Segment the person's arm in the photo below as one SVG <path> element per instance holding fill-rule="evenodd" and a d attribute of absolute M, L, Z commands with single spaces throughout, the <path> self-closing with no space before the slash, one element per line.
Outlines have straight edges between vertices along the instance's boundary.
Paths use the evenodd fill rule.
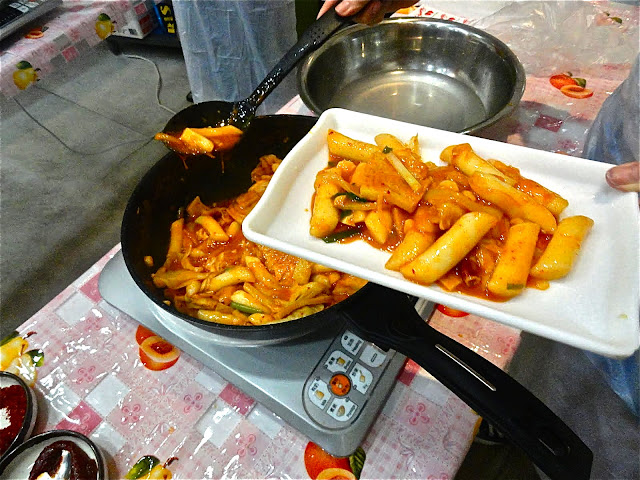
<path fill-rule="evenodd" d="M 399 9 L 408 7 L 417 3 L 417 0 L 325 0 L 319 12 L 318 18 L 331 8 L 335 6 L 336 13 L 342 16 L 354 16 L 354 21 L 371 25 L 379 22 L 383 20 L 385 14 L 394 12 Z"/>
<path fill-rule="evenodd" d="M 605 177 L 608 184 L 612 187 L 621 191 L 634 192 L 640 192 L 640 162 L 636 161 L 632 161 L 624 164 L 614 166 L 607 171 Z"/>

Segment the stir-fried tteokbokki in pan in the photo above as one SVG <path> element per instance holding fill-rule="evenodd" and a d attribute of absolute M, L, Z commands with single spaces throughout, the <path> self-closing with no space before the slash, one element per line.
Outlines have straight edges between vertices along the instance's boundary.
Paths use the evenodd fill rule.
<path fill-rule="evenodd" d="M 185 128 L 180 132 L 172 132 L 170 133 L 160 132 L 155 135 L 155 139 L 161 141 L 170 149 L 180 154 L 187 155 L 194 155 L 201 154 L 212 155 L 216 152 L 228 151 L 236 145 L 242 136 L 243 131 L 233 125 L 224 125 L 226 126 L 197 128 Z"/>
<path fill-rule="evenodd" d="M 347 298 L 367 283 L 360 279 L 248 241 L 242 234 L 242 222 L 261 197 L 281 160 L 273 155 L 265 155 L 251 173 L 252 185 L 246 192 L 231 200 L 205 205 L 198 196 L 188 205 L 180 218 L 173 222 L 170 228 L 170 241 L 165 263 L 152 275 L 154 285 L 164 289 L 165 297 L 181 312 L 202 320 L 231 325 L 257 325 L 291 320 L 318 312 Z M 144 259 L 150 267 L 154 260 L 149 256 Z"/>

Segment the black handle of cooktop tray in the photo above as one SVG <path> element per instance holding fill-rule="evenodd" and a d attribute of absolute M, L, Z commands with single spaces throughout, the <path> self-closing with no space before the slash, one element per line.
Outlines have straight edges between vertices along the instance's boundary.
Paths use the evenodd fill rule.
<path fill-rule="evenodd" d="M 553 479 L 589 479 L 593 457 L 592 452 L 570 428 L 541 401 L 505 372 L 474 352 L 431 327 L 417 314 L 410 299 L 406 294 L 375 285 L 369 284 L 369 295 L 352 297 L 342 310 L 353 326 L 368 340 L 385 349 L 391 348 L 407 356 L 423 367 L 480 415 L 492 424 L 525 452 L 540 469 Z"/>

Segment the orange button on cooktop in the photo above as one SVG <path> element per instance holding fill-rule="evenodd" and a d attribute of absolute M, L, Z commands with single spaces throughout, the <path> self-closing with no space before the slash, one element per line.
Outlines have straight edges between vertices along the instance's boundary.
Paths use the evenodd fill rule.
<path fill-rule="evenodd" d="M 330 382 L 330 386 L 331 390 L 335 395 L 340 396 L 344 396 L 350 391 L 351 385 L 350 379 L 346 375 L 342 374 L 337 374 L 332 377 Z"/>

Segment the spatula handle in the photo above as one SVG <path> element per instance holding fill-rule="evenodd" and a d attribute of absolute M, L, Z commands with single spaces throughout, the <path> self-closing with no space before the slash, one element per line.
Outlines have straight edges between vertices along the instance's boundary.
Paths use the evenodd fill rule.
<path fill-rule="evenodd" d="M 417 313 L 406 294 L 375 285 L 369 284 L 366 288 L 370 290 L 367 295 L 355 295 L 347 301 L 343 312 L 365 338 L 383 348 L 391 348 L 414 360 L 478 413 L 525 451 L 534 463 L 552 479 L 589 479 L 593 455 L 589 449 L 571 429 L 535 396 L 506 373 L 471 350 L 432 328 Z"/>
<path fill-rule="evenodd" d="M 350 17 L 342 17 L 336 13 L 335 9 L 331 9 L 309 26 L 301 35 L 297 43 L 292 47 L 288 51 L 274 67 L 248 98 L 242 102 L 244 105 L 238 106 L 239 110 L 234 123 L 241 124 L 244 120 L 244 116 L 249 117 L 253 115 L 266 96 L 278 85 L 305 55 L 319 47 L 335 31 L 351 22 Z"/>

